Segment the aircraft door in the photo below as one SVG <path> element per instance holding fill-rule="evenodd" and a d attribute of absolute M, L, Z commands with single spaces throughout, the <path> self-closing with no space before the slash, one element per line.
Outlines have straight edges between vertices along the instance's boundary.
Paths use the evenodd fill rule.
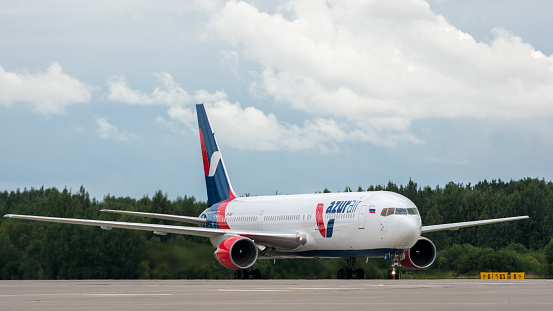
<path fill-rule="evenodd" d="M 263 218 L 264 210 L 261 210 L 258 217 L 257 218 L 257 230 L 263 230 L 263 225 L 264 221 Z"/>
<path fill-rule="evenodd" d="M 359 211 L 358 222 L 358 228 L 361 229 L 365 229 L 365 216 L 367 212 L 367 206 L 368 205 L 364 204 L 360 207 Z"/>

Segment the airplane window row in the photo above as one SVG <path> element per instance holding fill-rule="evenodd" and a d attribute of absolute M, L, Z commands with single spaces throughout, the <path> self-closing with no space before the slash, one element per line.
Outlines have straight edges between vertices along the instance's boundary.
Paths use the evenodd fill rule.
<path fill-rule="evenodd" d="M 384 208 L 381 213 L 381 216 L 398 215 L 418 215 L 419 213 L 417 209 L 415 208 Z"/>
<path fill-rule="evenodd" d="M 302 215 L 268 215 L 263 217 L 263 221 L 285 221 L 302 220 Z M 257 220 L 256 216 L 235 216 L 231 217 L 227 217 L 222 220 L 230 223 L 237 222 L 252 222 Z M 350 213 L 348 214 L 326 214 L 325 217 L 326 218 L 343 219 L 354 218 L 355 214 Z M 307 215 L 307 220 L 311 219 L 311 215 Z M 303 220 L 306 220 L 306 215 L 303 215 Z"/>
<path fill-rule="evenodd" d="M 276 221 L 295 220 L 301 220 L 301 215 L 271 215 L 267 216 L 264 216 L 264 220 L 267 221 Z M 305 214 L 304 217 L 305 219 Z"/>
<path fill-rule="evenodd" d="M 228 217 L 224 219 L 223 220 L 223 221 L 230 222 L 241 222 L 250 221 L 254 221 L 256 220 L 256 216 L 245 216 L 243 217 Z"/>
<path fill-rule="evenodd" d="M 343 213 L 339 213 L 337 214 L 324 214 L 326 215 L 323 217 L 327 218 L 342 219 L 354 218 L 355 214 L 353 213 L 341 214 Z"/>

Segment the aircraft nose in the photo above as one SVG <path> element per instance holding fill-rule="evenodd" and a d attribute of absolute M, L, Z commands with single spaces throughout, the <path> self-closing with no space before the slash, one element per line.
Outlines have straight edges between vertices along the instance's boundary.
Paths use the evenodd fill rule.
<path fill-rule="evenodd" d="M 398 224 L 398 232 L 401 238 L 405 241 L 409 240 L 410 241 L 414 241 L 413 244 L 417 241 L 420 236 L 420 218 L 411 216 L 408 216 L 401 219 Z"/>

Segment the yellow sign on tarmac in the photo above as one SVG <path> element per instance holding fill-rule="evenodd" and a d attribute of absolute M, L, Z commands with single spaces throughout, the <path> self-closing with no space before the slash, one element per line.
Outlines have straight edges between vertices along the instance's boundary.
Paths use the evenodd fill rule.
<path fill-rule="evenodd" d="M 481 275 L 481 279 L 492 279 L 492 273 L 490 272 L 481 272 L 480 275 Z"/>
<path fill-rule="evenodd" d="M 509 273 L 505 272 L 482 272 L 480 273 L 481 279 L 508 279 L 509 277 Z M 523 272 L 513 272 L 511 273 L 510 274 L 510 279 L 524 279 L 525 277 L 525 273 Z"/>
<path fill-rule="evenodd" d="M 519 273 L 512 272 L 510 275 L 511 279 L 525 279 L 525 273 L 523 272 L 517 272 Z"/>
<path fill-rule="evenodd" d="M 508 273 L 506 272 L 494 272 L 493 275 L 493 279 L 508 279 Z"/>

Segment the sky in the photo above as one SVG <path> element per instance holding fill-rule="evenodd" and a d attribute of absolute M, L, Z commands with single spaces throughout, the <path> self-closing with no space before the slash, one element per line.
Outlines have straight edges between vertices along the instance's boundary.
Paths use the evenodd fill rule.
<path fill-rule="evenodd" d="M 204 102 L 236 194 L 265 195 L 321 192 L 325 187 L 336 193 L 349 187 L 408 183 L 410 179 L 422 187 L 444 186 L 449 182 L 468 184 L 483 180 L 535 178 L 553 180 L 553 42 L 551 38 L 553 4 L 549 1 L 475 0 L 299 1 L 212 1 L 0 0 L 0 190 L 48 187 L 67 188 L 75 192 L 83 185 L 92 197 L 102 200 L 107 194 L 138 199 L 161 190 L 171 199 L 186 196 L 207 200 L 194 105 Z"/>

